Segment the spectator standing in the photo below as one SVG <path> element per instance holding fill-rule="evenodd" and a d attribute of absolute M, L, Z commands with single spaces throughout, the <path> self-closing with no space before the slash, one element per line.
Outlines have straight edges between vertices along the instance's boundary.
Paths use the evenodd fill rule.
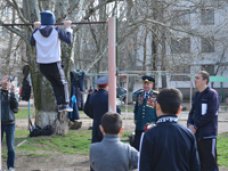
<path fill-rule="evenodd" d="M 200 171 L 200 164 L 198 154 L 197 147 L 194 135 L 187 128 L 182 126 L 177 123 L 178 119 L 177 115 L 178 116 L 181 112 L 181 106 L 182 96 L 180 91 L 176 89 L 164 89 L 160 91 L 157 97 L 156 107 L 156 111 L 158 118 L 155 126 L 151 128 L 143 135 L 142 139 L 142 143 L 140 151 L 140 158 L 139 171 Z"/>
<path fill-rule="evenodd" d="M 216 143 L 218 127 L 218 118 L 219 104 L 219 100 L 218 93 L 213 89 L 208 86 L 209 80 L 209 74 L 205 71 L 201 71 L 196 74 L 195 79 L 195 86 L 197 91 L 193 99 L 192 107 L 189 114 L 187 124 L 188 127 L 195 135 L 197 142 L 201 164 L 201 171 L 218 171 Z"/>
<path fill-rule="evenodd" d="M 142 77 L 143 83 L 143 89 L 139 91 L 138 95 L 137 93 L 136 103 L 134 109 L 134 119 L 136 127 L 135 128 L 135 135 L 133 145 L 138 151 L 139 149 L 141 136 L 144 131 L 146 130 L 148 125 L 152 123 L 155 123 L 156 120 L 155 101 L 158 93 L 155 91 L 153 89 L 155 81 L 153 77 L 149 76 L 146 75 Z"/>
<path fill-rule="evenodd" d="M 120 141 L 120 136 L 122 132 L 122 121 L 121 116 L 117 113 L 105 113 L 107 114 L 103 115 L 100 127 L 102 133 L 103 133 L 104 137 L 102 141 L 100 142 L 95 143 L 91 144 L 90 149 L 90 164 L 94 171 L 127 171 L 138 168 L 137 167 L 138 161 L 138 151 L 129 145 Z"/>
<path fill-rule="evenodd" d="M 93 119 L 92 132 L 92 143 L 101 141 L 103 137 L 101 132 L 99 128 L 99 126 L 101 123 L 101 119 L 104 114 L 108 112 L 108 93 L 107 89 L 108 85 L 108 77 L 106 76 L 102 76 L 96 80 L 96 82 L 98 89 L 91 93 L 91 94 L 89 93 L 84 107 L 84 111 L 86 115 Z"/>
<path fill-rule="evenodd" d="M 18 102 L 15 96 L 15 90 L 14 85 L 10 83 L 9 76 L 6 75 L 2 77 L 1 84 L 1 131 L 1 140 L 3 140 L 4 132 L 6 136 L 7 151 L 8 149 L 7 158 L 7 167 L 9 171 L 14 171 L 15 155 L 15 144 L 14 146 L 15 138 L 15 113 L 19 112 L 18 111 Z"/>

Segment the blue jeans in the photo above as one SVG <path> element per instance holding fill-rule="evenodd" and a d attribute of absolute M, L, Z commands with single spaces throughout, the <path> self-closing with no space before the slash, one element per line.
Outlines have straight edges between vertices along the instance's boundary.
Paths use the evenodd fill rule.
<path fill-rule="evenodd" d="M 3 141 L 3 136 L 5 131 L 6 135 L 6 140 L 8 152 L 7 159 L 7 167 L 10 168 L 10 167 L 14 168 L 15 154 L 14 144 L 15 140 L 15 123 L 11 124 L 2 124 L 1 127 L 1 137 Z"/>

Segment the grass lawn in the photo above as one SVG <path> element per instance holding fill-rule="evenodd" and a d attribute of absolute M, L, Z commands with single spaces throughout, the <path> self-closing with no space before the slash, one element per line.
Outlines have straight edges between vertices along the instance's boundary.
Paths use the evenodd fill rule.
<path fill-rule="evenodd" d="M 28 131 L 26 130 L 18 129 L 20 130 L 16 130 L 16 144 L 17 146 L 16 151 L 18 155 L 37 156 L 48 156 L 48 155 L 61 153 L 62 154 L 75 154 L 88 155 L 89 151 L 89 146 L 91 141 L 90 139 L 91 135 L 91 131 L 89 130 L 70 130 L 68 134 L 65 136 L 48 136 L 34 137 L 32 138 L 28 137 Z M 220 135 L 219 134 L 217 147 L 218 149 L 218 160 L 219 166 L 223 166 L 227 168 L 228 168 L 228 132 Z M 4 159 L 6 156 L 6 148 L 5 143 L 4 141 L 3 154 Z M 123 136 L 122 138 L 125 142 L 129 134 L 127 131 Z"/>
<path fill-rule="evenodd" d="M 219 166 L 224 166 L 228 168 L 228 132 L 222 134 L 220 134 L 218 138 L 217 146 L 218 154 L 218 160 Z"/>
<path fill-rule="evenodd" d="M 16 119 L 24 119 L 28 118 L 28 108 L 26 107 L 20 107 L 19 110 L 19 112 L 15 114 Z M 34 113 L 32 111 L 32 107 L 31 109 L 31 113 Z"/>
<path fill-rule="evenodd" d="M 89 147 L 91 140 L 91 130 L 70 130 L 66 136 L 46 136 L 36 137 L 32 138 L 28 137 L 29 131 L 21 129 L 16 129 L 16 139 L 15 141 L 17 146 L 16 153 L 20 155 L 35 156 L 46 156 L 52 154 L 58 153 L 67 154 L 77 154 L 88 155 L 89 151 Z M 228 132 L 221 134 L 218 137 L 217 145 L 218 159 L 219 166 L 223 166 L 228 168 Z M 24 108 L 20 108 L 19 112 L 16 116 L 17 119 L 23 119 L 27 118 L 28 111 L 26 107 Z M 4 137 L 3 148 L 3 157 L 6 158 L 6 152 L 5 139 Z M 126 132 L 122 137 L 123 141 L 127 141 L 127 138 L 130 132 Z"/>
<path fill-rule="evenodd" d="M 89 151 L 90 137 L 91 134 L 89 130 L 82 130 L 78 131 L 72 130 L 65 136 L 59 136 L 55 135 L 51 136 L 47 136 L 31 137 L 33 138 L 28 137 L 28 131 L 26 130 L 17 130 L 16 133 L 16 139 L 17 151 L 19 154 L 40 155 L 47 155 L 55 153 L 70 154 L 82 154 L 87 155 Z"/>

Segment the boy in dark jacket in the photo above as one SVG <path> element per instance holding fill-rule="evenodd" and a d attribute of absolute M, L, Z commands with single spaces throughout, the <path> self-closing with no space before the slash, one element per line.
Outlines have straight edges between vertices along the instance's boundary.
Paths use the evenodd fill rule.
<path fill-rule="evenodd" d="M 217 142 L 218 119 L 219 103 L 219 97 L 217 91 L 213 89 L 208 86 L 209 80 L 209 74 L 205 71 L 201 71 L 196 74 L 195 79 L 195 86 L 197 91 L 193 99 L 193 103 L 189 115 L 187 123 L 188 127 L 195 135 L 198 147 L 201 164 L 201 171 L 218 171 L 217 158 L 216 142 Z"/>
<path fill-rule="evenodd" d="M 0 98 L 1 104 L 1 139 L 3 139 L 4 132 L 6 135 L 6 140 L 8 152 L 7 161 L 7 166 L 9 170 L 10 171 L 14 171 L 15 153 L 14 145 L 15 135 L 15 117 L 14 112 L 15 114 L 18 110 L 18 104 L 17 100 L 15 96 L 14 89 L 14 87 L 11 83 L 10 85 L 9 77 L 6 75 L 2 78 L 1 83 L 1 100 Z"/>
<path fill-rule="evenodd" d="M 157 96 L 156 108 L 156 112 L 158 119 L 156 123 L 156 126 L 148 130 L 144 135 L 142 139 L 142 143 L 140 151 L 139 171 L 200 171 L 200 164 L 197 149 L 196 142 L 194 136 L 191 131 L 177 123 L 178 119 L 178 115 L 181 111 L 181 106 L 182 96 L 180 91 L 176 89 L 163 89 Z"/>

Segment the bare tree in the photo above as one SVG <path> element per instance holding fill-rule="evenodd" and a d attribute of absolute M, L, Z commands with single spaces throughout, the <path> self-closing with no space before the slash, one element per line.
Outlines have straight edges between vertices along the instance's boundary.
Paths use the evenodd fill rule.
<path fill-rule="evenodd" d="M 209 1 L 194 0 L 190 1 L 170 0 L 142 0 L 138 1 L 132 0 L 91 0 L 87 1 L 79 0 L 66 1 L 56 0 L 42 1 L 44 0 L 0 0 L 1 16 L 0 24 L 14 20 L 15 22 L 31 23 L 39 19 L 39 12 L 46 9 L 54 10 L 58 23 L 67 18 L 75 21 L 105 21 L 111 16 L 117 16 L 118 20 L 117 29 L 117 69 L 124 72 L 133 70 L 140 71 L 165 71 L 173 73 L 178 72 L 181 68 L 185 69 L 190 67 L 190 69 L 179 71 L 188 73 L 193 72 L 195 65 L 199 67 L 207 62 L 206 57 L 216 55 L 219 57 L 215 59 L 216 68 L 214 73 L 218 74 L 224 72 L 227 67 L 226 57 L 228 44 L 227 30 L 227 2 L 219 0 Z M 74 29 L 74 43 L 71 48 L 63 44 L 62 58 L 67 77 L 70 70 L 80 69 L 89 72 L 98 73 L 107 70 L 107 25 L 77 25 Z M 7 44 L 13 47 L 15 42 L 15 36 L 20 41 L 19 46 L 24 43 L 22 54 L 23 58 L 23 63 L 29 64 L 32 69 L 32 78 L 36 112 L 36 123 L 42 126 L 53 123 L 56 117 L 55 106 L 55 101 L 49 83 L 41 75 L 35 60 L 35 51 L 31 47 L 29 41 L 33 30 L 31 26 L 12 26 L 4 28 L 14 36 L 8 39 Z M 221 13 L 224 22 L 215 28 L 209 23 L 205 29 L 201 29 L 202 25 L 208 23 L 202 23 L 203 19 L 210 22 L 212 17 L 203 17 L 218 9 Z M 211 46 L 219 43 L 219 49 L 214 49 L 214 52 L 202 52 L 202 43 L 206 51 Z M 135 82 L 135 78 L 131 77 L 129 81 L 129 91 L 133 90 Z M 162 87 L 166 87 L 168 79 L 165 75 L 161 78 Z M 4 8 L 12 12 L 12 18 L 8 19 L 4 13 Z M 8 51 L 4 51 L 5 56 L 12 55 L 13 48 L 8 48 Z"/>

